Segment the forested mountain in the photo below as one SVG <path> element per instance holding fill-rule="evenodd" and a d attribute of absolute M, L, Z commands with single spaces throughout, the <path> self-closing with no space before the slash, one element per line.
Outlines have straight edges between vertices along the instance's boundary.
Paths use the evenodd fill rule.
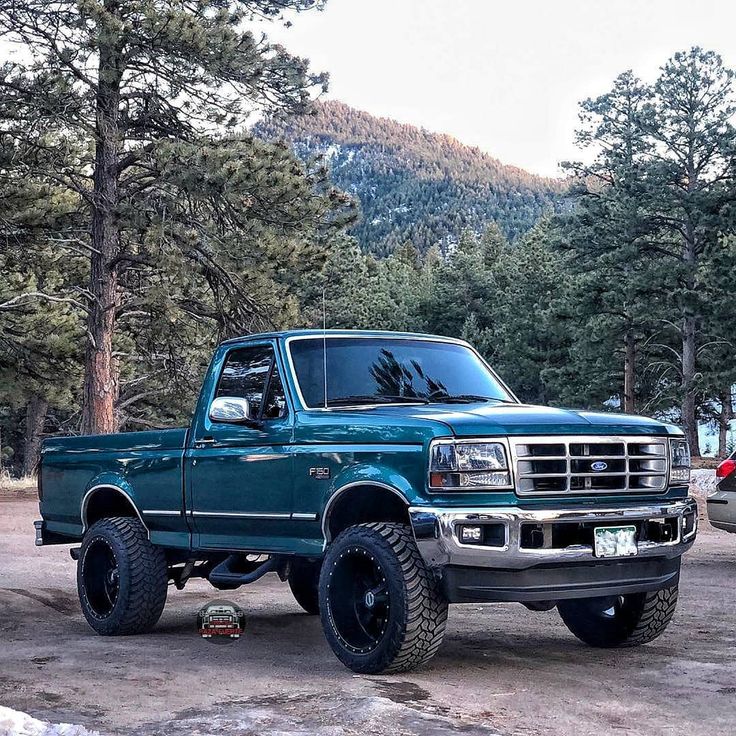
<path fill-rule="evenodd" d="M 360 202 L 363 216 L 351 231 L 364 250 L 383 256 L 398 246 L 409 241 L 422 253 L 434 244 L 444 247 L 456 242 L 465 228 L 480 234 L 493 220 L 511 241 L 530 229 L 545 211 L 559 208 L 561 200 L 561 182 L 536 176 L 515 167 L 507 166 L 476 148 L 464 145 L 449 135 L 439 134 L 384 118 L 377 118 L 335 100 L 316 104 L 315 114 L 290 118 L 287 122 L 273 121 L 259 123 L 254 131 L 265 139 L 285 139 L 304 160 L 321 154 L 329 167 L 332 181 Z"/>

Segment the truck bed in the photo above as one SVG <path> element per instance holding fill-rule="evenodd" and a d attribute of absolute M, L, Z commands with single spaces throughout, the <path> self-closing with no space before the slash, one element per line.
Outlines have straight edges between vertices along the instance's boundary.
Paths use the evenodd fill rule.
<path fill-rule="evenodd" d="M 44 458 L 60 452 L 80 452 L 92 454 L 100 452 L 131 452 L 184 449 L 188 428 L 171 429 L 133 432 L 120 433 L 105 435 L 89 435 L 58 437 L 52 437 L 45 440 L 44 445 Z"/>
<path fill-rule="evenodd" d="M 156 509 L 177 509 L 183 513 L 184 508 L 182 464 L 188 428 L 173 429 L 88 436 L 56 437 L 45 440 L 39 477 L 40 510 L 49 532 L 66 536 L 73 541 L 81 538 L 85 528 L 84 519 L 87 511 L 85 497 L 91 489 L 110 484 L 123 490 L 141 515 Z M 159 525 L 162 537 L 158 542 L 181 546 L 188 541 L 188 535 L 182 535 L 182 516 L 176 522 Z"/>

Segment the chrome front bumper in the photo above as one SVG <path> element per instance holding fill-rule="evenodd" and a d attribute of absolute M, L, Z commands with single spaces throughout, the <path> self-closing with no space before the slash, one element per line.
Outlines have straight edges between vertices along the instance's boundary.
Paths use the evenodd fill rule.
<path fill-rule="evenodd" d="M 610 506 L 605 508 L 577 507 L 558 509 L 532 509 L 516 507 L 481 508 L 453 508 L 413 507 L 409 509 L 414 535 L 421 554 L 427 565 L 434 569 L 447 567 L 492 568 L 507 570 L 525 570 L 539 565 L 552 566 L 573 563 L 593 563 L 620 562 L 645 558 L 677 558 L 690 548 L 696 537 L 698 520 L 697 505 L 693 498 L 683 500 L 635 505 Z M 557 523 L 593 523 L 597 526 L 615 526 L 638 522 L 672 520 L 676 520 L 677 535 L 670 541 L 639 540 L 636 557 L 602 559 L 595 556 L 592 545 L 583 544 L 555 547 L 551 543 L 552 534 L 546 533 Z M 504 526 L 497 547 L 460 543 L 457 528 L 463 525 L 482 526 L 487 524 Z M 544 532 L 543 547 L 525 547 L 522 542 L 522 526 L 526 524 L 540 525 Z"/>

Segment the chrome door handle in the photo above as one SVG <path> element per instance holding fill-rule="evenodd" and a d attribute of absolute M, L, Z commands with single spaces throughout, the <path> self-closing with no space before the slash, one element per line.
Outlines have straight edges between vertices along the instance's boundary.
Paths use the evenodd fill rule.
<path fill-rule="evenodd" d="M 215 439 L 211 437 L 206 437 L 196 441 L 195 446 L 200 447 L 211 445 L 215 444 Z"/>

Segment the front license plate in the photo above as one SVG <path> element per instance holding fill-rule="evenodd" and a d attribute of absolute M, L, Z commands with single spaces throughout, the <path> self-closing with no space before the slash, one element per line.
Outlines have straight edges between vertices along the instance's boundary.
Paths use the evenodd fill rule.
<path fill-rule="evenodd" d="M 594 552 L 596 557 L 615 557 L 632 556 L 637 555 L 636 532 L 636 526 L 621 526 L 617 527 L 598 527 L 594 529 Z"/>

